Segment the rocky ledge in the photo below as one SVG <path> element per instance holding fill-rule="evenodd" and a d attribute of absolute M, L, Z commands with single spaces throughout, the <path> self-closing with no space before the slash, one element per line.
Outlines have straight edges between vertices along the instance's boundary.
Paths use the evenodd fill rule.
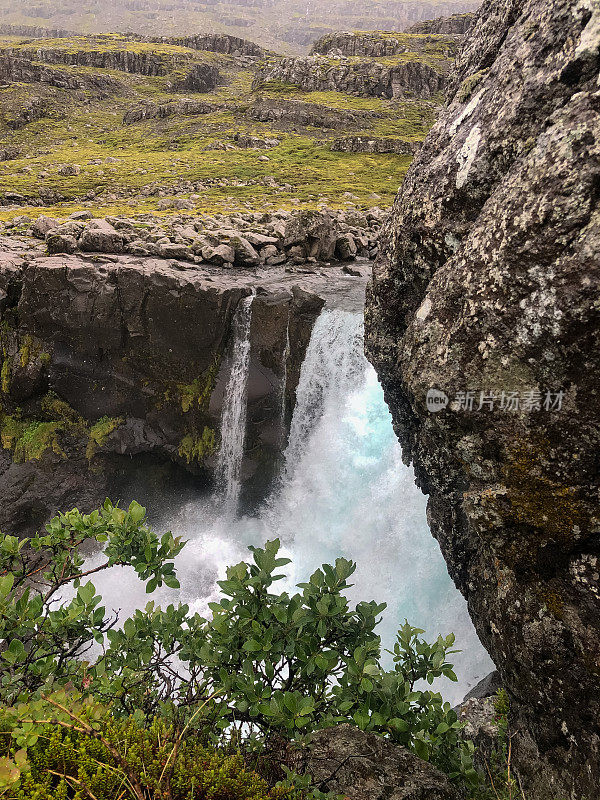
<path fill-rule="evenodd" d="M 442 34 L 460 36 L 465 35 L 471 29 L 475 15 L 473 12 L 456 14 L 446 17 L 441 17 L 416 23 L 406 29 L 406 33 L 411 34 Z"/>
<path fill-rule="evenodd" d="M 452 58 L 456 55 L 457 45 L 456 39 L 451 36 L 436 35 L 413 35 L 409 33 L 371 31 L 358 33 L 342 32 L 337 32 L 326 35 L 315 42 L 310 51 L 310 55 L 341 56 L 355 56 L 376 58 L 399 55 L 407 53 L 423 53 L 434 52 L 438 54 L 443 53 L 446 58 Z"/>
<path fill-rule="evenodd" d="M 115 45 L 111 44 L 111 39 L 101 38 L 81 37 L 66 41 L 73 42 L 69 47 L 64 46 L 54 47 L 44 44 L 43 40 L 31 43 L 26 46 L 8 47 L 1 50 L 4 60 L 5 79 L 13 81 L 23 80 L 23 64 L 30 64 L 31 75 L 44 64 L 112 70 L 147 76 L 165 76 L 174 73 L 170 88 L 174 90 L 209 92 L 222 82 L 222 77 L 217 66 L 210 62 L 194 62 L 194 52 L 168 53 L 128 49 L 124 45 L 124 40 L 115 40 Z M 8 66 L 14 63 L 14 74 L 8 73 Z"/>
<path fill-rule="evenodd" d="M 459 54 L 450 89 L 450 104 L 430 133 L 408 173 L 383 236 L 382 254 L 375 267 L 366 312 L 367 352 L 379 372 L 406 457 L 414 463 L 419 484 L 429 496 L 428 516 L 454 580 L 466 598 L 478 633 L 494 660 L 510 697 L 514 725 L 520 734 L 512 743 L 512 766 L 519 772 L 526 798 L 596 798 L 600 781 L 600 566 L 599 453 L 600 449 L 600 358 L 598 185 L 600 181 L 600 98 L 598 92 L 600 24 L 599 6 L 577 0 L 485 0 Z"/>

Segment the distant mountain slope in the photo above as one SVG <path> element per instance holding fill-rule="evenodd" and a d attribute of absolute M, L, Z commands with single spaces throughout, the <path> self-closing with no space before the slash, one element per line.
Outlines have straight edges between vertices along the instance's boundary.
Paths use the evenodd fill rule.
<path fill-rule="evenodd" d="M 0 24 L 19 24 L 90 33 L 128 31 L 150 35 L 174 36 L 208 32 L 227 33 L 255 41 L 264 47 L 290 53 L 304 52 L 315 39 L 336 30 L 401 30 L 412 24 L 436 17 L 474 10 L 479 6 L 478 0 L 355 0 L 328 0 L 324 2 L 292 0 L 110 0 L 44 0 L 0 0 Z"/>

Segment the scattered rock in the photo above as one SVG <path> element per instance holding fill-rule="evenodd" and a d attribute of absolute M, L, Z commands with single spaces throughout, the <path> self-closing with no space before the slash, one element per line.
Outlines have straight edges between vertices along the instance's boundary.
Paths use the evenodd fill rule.
<path fill-rule="evenodd" d="M 53 232 L 49 232 L 45 238 L 47 249 L 50 254 L 60 254 L 64 253 L 69 254 L 74 253 L 78 247 L 78 242 L 76 238 L 71 235 Z"/>
<path fill-rule="evenodd" d="M 36 238 L 45 239 L 49 231 L 58 227 L 59 223 L 56 219 L 41 215 L 37 219 L 32 226 L 32 233 Z"/>
<path fill-rule="evenodd" d="M 203 248 L 202 252 L 202 256 L 205 261 L 221 266 L 230 265 L 234 263 L 236 253 L 235 252 L 234 248 L 228 245 L 223 244 L 215 247 L 209 245 Z"/>
<path fill-rule="evenodd" d="M 124 242 L 122 234 L 117 231 L 112 225 L 105 220 L 100 219 L 90 221 L 85 227 L 81 236 L 80 242 L 80 246 L 83 251 L 110 253 L 121 253 L 124 249 Z"/>
<path fill-rule="evenodd" d="M 77 164 L 67 164 L 62 166 L 58 170 L 58 174 L 62 176 L 76 176 L 82 173 L 82 167 Z"/>

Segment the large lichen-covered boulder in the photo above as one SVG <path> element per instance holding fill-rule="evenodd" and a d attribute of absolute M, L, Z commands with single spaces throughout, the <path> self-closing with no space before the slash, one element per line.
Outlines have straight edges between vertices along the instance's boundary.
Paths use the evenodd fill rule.
<path fill-rule="evenodd" d="M 519 746 L 513 745 L 513 764 L 521 771 L 528 798 L 597 797 L 600 780 L 600 650 L 599 487 L 600 417 L 599 278 L 600 96 L 598 92 L 600 12 L 597 4 L 575 0 L 487 0 L 478 13 L 458 59 L 449 94 L 449 103 L 416 158 L 395 203 L 369 293 L 366 315 L 366 348 L 382 380 L 406 458 L 414 463 L 419 484 L 429 496 L 428 515 L 453 579 L 467 599 L 477 631 L 499 669 L 522 734 Z"/>
<path fill-rule="evenodd" d="M 350 800 L 458 800 L 459 794 L 444 774 L 403 747 L 395 744 L 376 734 L 362 731 L 352 725 L 345 724 L 319 731 L 312 737 L 303 766 L 304 770 L 311 775 L 315 784 L 323 791 L 333 792 Z"/>

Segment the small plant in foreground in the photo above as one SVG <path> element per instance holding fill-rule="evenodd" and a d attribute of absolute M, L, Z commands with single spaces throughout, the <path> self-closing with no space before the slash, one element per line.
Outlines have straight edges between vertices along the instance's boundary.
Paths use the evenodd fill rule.
<path fill-rule="evenodd" d="M 145 509 L 133 502 L 126 511 L 108 502 L 88 516 L 74 510 L 51 521 L 44 535 L 21 541 L 0 535 L 0 635 L 11 644 L 0 653 L 0 700 L 14 711 L 10 726 L 13 753 L 36 746 L 41 733 L 29 707 L 31 703 L 45 703 L 57 691 L 74 689 L 105 707 L 114 724 L 132 718 L 140 728 L 151 727 L 157 717 L 173 729 L 217 746 L 234 740 L 247 751 L 268 747 L 274 739 L 303 742 L 311 731 L 345 722 L 387 737 L 435 764 L 454 778 L 474 782 L 478 779 L 472 765 L 472 744 L 462 741 L 456 714 L 430 686 L 439 676 L 457 680 L 447 659 L 455 640 L 453 634 L 428 643 L 421 639 L 422 631 L 405 623 L 392 650 L 393 667 L 390 671 L 381 664 L 381 641 L 375 630 L 386 604 L 362 602 L 351 608 L 344 594 L 356 565 L 343 558 L 318 570 L 293 593 L 271 591 L 289 560 L 280 556 L 280 541 L 267 542 L 264 548 L 251 547 L 252 560 L 230 567 L 220 585 L 224 598 L 211 605 L 212 619 L 205 619 L 183 604 L 157 608 L 152 601 L 117 628 L 115 618 L 108 617 L 92 582 L 81 582 L 93 573 L 119 565 L 131 565 L 150 593 L 163 583 L 177 589 L 173 560 L 184 544 L 169 533 L 159 538 L 146 525 Z M 78 547 L 90 537 L 104 545 L 104 558 L 96 567 L 86 568 Z M 101 646 L 101 653 L 93 662 L 84 659 L 94 642 Z M 71 601 L 60 600 L 68 583 L 76 590 Z"/>

